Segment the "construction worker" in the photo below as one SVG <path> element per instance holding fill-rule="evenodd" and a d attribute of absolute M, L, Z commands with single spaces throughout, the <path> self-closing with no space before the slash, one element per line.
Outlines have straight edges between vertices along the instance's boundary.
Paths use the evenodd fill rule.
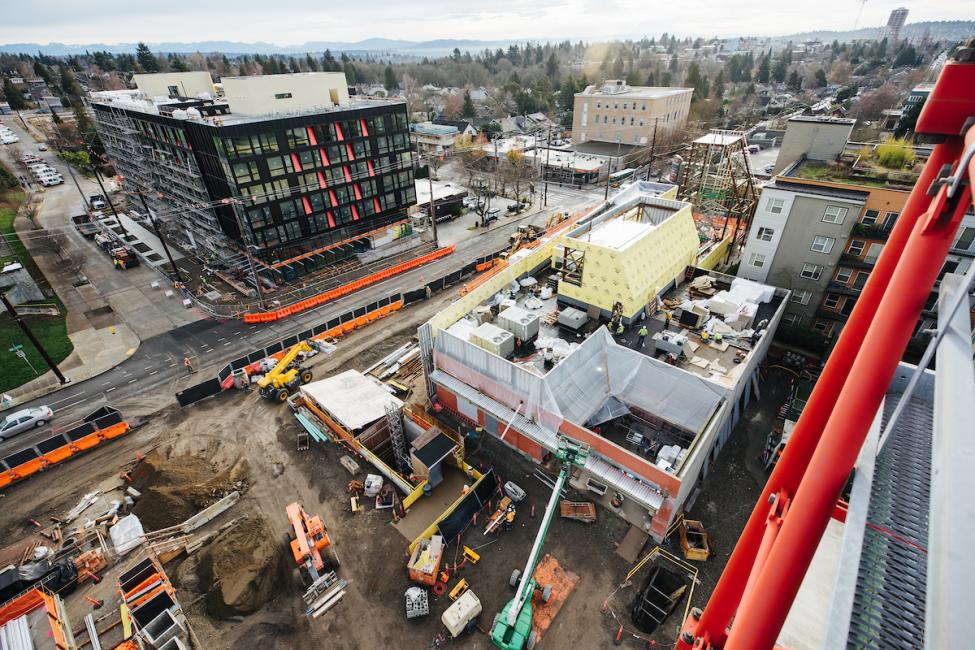
<path fill-rule="evenodd" d="M 515 512 L 514 508 L 509 507 L 506 514 L 505 519 L 505 529 L 509 530 L 513 527 L 515 519 Z"/>
<path fill-rule="evenodd" d="M 624 333 L 624 325 L 621 319 L 618 324 L 616 332 L 617 336 L 622 336 Z"/>
<path fill-rule="evenodd" d="M 194 371 L 191 360 L 187 355 L 186 357 L 184 357 L 183 363 L 187 370 L 187 374 L 192 374 Z"/>
<path fill-rule="evenodd" d="M 648 330 L 646 325 L 642 325 L 638 332 L 638 347 L 643 348 L 645 340 L 648 334 Z"/>

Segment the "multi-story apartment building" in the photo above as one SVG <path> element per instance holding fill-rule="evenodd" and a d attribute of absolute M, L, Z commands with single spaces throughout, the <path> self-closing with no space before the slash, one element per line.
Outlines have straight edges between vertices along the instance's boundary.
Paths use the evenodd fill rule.
<path fill-rule="evenodd" d="M 205 73 L 176 73 L 159 75 L 136 75 L 137 90 L 93 93 L 91 103 L 102 140 L 127 192 L 142 192 L 155 215 L 170 224 L 181 244 L 198 253 L 224 253 L 245 244 L 262 264 L 283 269 L 284 275 L 300 275 L 373 246 L 381 229 L 407 219 L 407 209 L 415 203 L 414 177 L 405 101 L 350 100 L 343 73 L 310 73 L 222 79 L 223 98 Z"/>
<path fill-rule="evenodd" d="M 917 179 L 916 174 L 907 171 L 893 172 L 862 164 L 854 165 L 850 157 L 829 163 L 802 159 L 791 164 L 763 191 L 741 259 L 738 276 L 790 289 L 792 293 L 782 324 L 812 329 L 828 338 L 838 335 L 851 312 Z M 968 215 L 963 222 L 942 273 L 966 271 L 975 255 L 975 216 Z M 937 293 L 935 289 L 916 328 L 917 333 L 933 326 Z"/>
<path fill-rule="evenodd" d="M 658 136 L 678 130 L 685 126 L 694 90 L 687 88 L 665 87 L 643 87 L 627 86 L 623 80 L 610 80 L 599 86 L 592 85 L 575 95 L 573 119 L 573 139 L 576 144 L 591 141 L 628 145 L 645 146 L 651 143 L 655 126 L 658 130 Z"/>

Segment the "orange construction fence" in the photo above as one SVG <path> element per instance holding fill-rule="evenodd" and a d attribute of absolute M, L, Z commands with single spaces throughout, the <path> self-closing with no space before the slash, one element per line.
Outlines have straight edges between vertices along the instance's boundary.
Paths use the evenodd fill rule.
<path fill-rule="evenodd" d="M 274 269 L 309 258 L 332 249 L 366 238 L 372 237 L 379 234 L 396 228 L 409 221 L 409 219 L 404 219 L 364 233 L 342 240 L 314 250 L 270 265 L 270 268 Z"/>
<path fill-rule="evenodd" d="M 273 322 L 318 306 L 350 294 L 363 288 L 390 278 L 451 254 L 455 251 L 456 247 L 452 245 L 408 261 L 404 262 L 301 301 L 289 306 L 273 311 L 244 314 L 244 323 L 258 323 Z"/>
<path fill-rule="evenodd" d="M 129 431 L 129 424 L 123 421 L 91 433 L 75 441 L 57 448 L 52 451 L 37 457 L 0 474 L 0 488 L 3 488 L 15 482 L 29 477 L 69 458 L 101 444 L 106 441 L 123 435 Z"/>

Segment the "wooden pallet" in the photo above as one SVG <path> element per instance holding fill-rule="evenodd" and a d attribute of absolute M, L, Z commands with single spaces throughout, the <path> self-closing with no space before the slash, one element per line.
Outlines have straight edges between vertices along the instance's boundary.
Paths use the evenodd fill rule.
<path fill-rule="evenodd" d="M 541 322 L 553 327 L 556 324 L 559 312 L 557 310 L 553 310 L 540 318 Z"/>
<path fill-rule="evenodd" d="M 595 505 L 590 502 L 578 502 L 563 500 L 560 503 L 560 513 L 563 518 L 572 519 L 588 523 L 592 523 L 596 521 L 596 512 Z"/>

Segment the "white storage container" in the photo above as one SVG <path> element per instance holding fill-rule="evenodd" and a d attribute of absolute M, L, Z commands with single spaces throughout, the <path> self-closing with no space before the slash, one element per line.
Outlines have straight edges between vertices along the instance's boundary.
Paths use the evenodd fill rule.
<path fill-rule="evenodd" d="M 515 338 L 513 334 L 499 327 L 490 323 L 483 323 L 474 330 L 470 336 L 470 340 L 473 344 L 497 355 L 505 358 L 511 355 L 514 350 Z"/>
<path fill-rule="evenodd" d="M 539 332 L 539 319 L 537 315 L 519 307 L 509 307 L 500 313 L 498 317 L 498 325 L 510 332 L 523 341 L 528 341 L 536 337 Z"/>

